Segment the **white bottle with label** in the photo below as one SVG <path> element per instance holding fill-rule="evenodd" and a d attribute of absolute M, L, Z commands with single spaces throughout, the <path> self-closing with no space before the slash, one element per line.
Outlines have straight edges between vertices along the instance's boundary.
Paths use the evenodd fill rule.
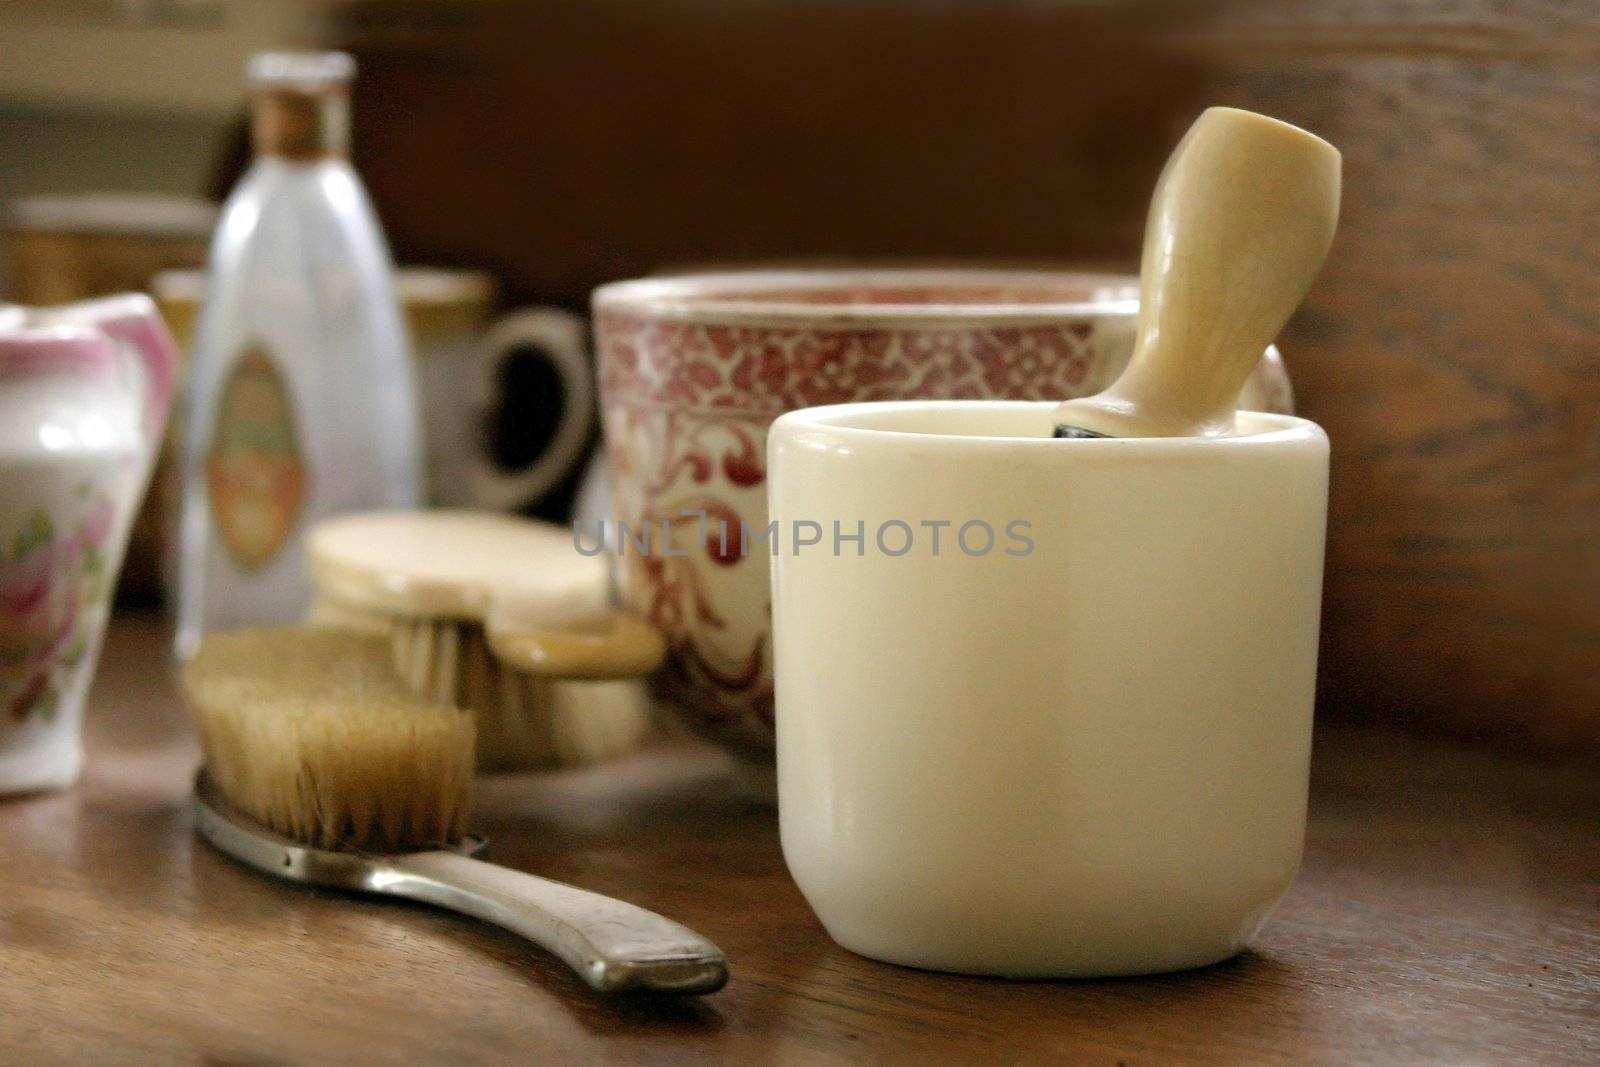
<path fill-rule="evenodd" d="M 323 517 L 363 509 L 416 507 L 421 472 L 417 401 L 409 344 L 393 285 L 391 257 L 364 189 L 347 159 L 350 56 L 326 54 L 260 54 L 250 63 L 256 160 L 227 201 L 211 251 L 209 285 L 190 368 L 177 641 L 180 658 L 190 655 L 203 632 L 226 627 L 287 622 L 301 618 L 311 599 L 303 538 L 309 526 Z"/>

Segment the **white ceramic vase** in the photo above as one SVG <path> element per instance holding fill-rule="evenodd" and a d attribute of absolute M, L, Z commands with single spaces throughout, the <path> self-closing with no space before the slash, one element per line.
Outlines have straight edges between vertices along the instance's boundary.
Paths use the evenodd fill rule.
<path fill-rule="evenodd" d="M 134 510 L 145 485 L 170 401 L 175 352 L 159 317 L 147 297 L 130 295 L 44 310 L 0 307 L 0 794 L 60 787 L 75 781 L 82 763 L 81 720 Z"/>

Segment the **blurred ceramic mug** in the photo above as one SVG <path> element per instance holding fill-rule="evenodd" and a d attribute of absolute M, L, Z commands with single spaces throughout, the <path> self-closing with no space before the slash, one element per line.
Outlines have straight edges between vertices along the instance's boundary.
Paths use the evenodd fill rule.
<path fill-rule="evenodd" d="M 1283 415 L 1243 413 L 1230 437 L 1053 440 L 1054 404 L 990 402 L 844 404 L 791 413 L 775 422 L 769 444 L 772 510 L 781 544 L 772 556 L 780 829 L 785 862 L 835 941 L 864 955 L 923 968 L 1009 976 L 1080 977 L 1167 971 L 1213 963 L 1239 951 L 1292 881 L 1304 836 L 1327 501 L 1328 439 L 1314 423 Z"/>
<path fill-rule="evenodd" d="M 593 302 L 613 516 L 630 530 L 657 534 L 656 551 L 641 553 L 631 541 L 614 539 L 621 595 L 667 634 L 671 653 L 660 683 L 665 695 L 691 723 L 739 756 L 747 790 L 770 793 L 774 718 L 767 562 L 736 551 L 741 523 L 760 531 L 768 524 L 765 443 L 769 424 L 785 411 L 816 404 L 901 399 L 989 399 L 1056 400 L 1095 393 L 1116 378 L 1132 353 L 1137 307 L 1137 280 L 1129 276 L 971 269 L 753 271 L 686 275 L 614 283 L 597 289 Z M 1240 407 L 1286 413 L 1293 408 L 1288 379 L 1276 350 L 1270 348 L 1240 398 Z M 732 528 L 734 549 L 718 533 Z"/>
<path fill-rule="evenodd" d="M 581 317 L 554 307 L 527 307 L 494 317 L 497 288 L 490 274 L 471 270 L 407 267 L 396 270 L 396 290 L 404 308 L 416 359 L 430 506 L 515 510 L 536 504 L 578 465 L 593 428 L 595 387 L 588 355 L 586 324 Z M 187 352 L 205 289 L 205 274 L 199 271 L 166 271 L 155 276 L 153 292 L 181 347 Z M 496 460 L 491 422 L 500 410 L 518 413 L 505 422 L 541 423 L 547 431 L 532 456 L 510 469 Z M 537 380 L 550 386 L 533 393 L 516 385 L 516 361 L 530 359 L 545 372 Z"/>

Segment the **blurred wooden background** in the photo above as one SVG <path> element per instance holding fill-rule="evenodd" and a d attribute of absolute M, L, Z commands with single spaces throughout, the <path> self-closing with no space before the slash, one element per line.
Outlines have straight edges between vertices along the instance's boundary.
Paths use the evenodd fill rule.
<path fill-rule="evenodd" d="M 1221 102 L 1269 112 L 1326 136 L 1346 155 L 1344 225 L 1325 273 L 1282 342 L 1306 414 L 1328 428 L 1334 447 L 1322 695 L 1325 713 L 1375 716 L 1539 746 L 1600 745 L 1600 4 L 1551 0 L 1333 0 L 1317 4 L 1220 2 L 1204 4 L 781 0 L 551 0 L 535 5 L 376 1 L 344 6 L 338 36 L 360 54 L 356 154 L 402 259 L 496 266 L 513 296 L 583 307 L 589 288 L 604 280 L 690 263 L 862 258 L 1135 265 L 1144 204 L 1162 158 L 1202 106 Z"/>

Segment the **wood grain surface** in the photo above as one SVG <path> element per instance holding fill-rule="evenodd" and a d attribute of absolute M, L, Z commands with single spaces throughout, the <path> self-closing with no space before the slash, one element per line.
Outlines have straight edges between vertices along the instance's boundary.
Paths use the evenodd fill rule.
<path fill-rule="evenodd" d="M 1191 46 L 1208 57 L 1211 97 L 1305 124 L 1344 149 L 1346 193 L 1341 230 L 1322 278 L 1285 341 L 1304 414 L 1324 424 L 1334 445 L 1322 687 L 1323 704 L 1549 746 L 1600 743 L 1600 225 L 1600 4 L 1343 0 L 1287 15 L 1285 4 L 1232 5 Z"/>
<path fill-rule="evenodd" d="M 1322 699 L 1324 711 L 1548 747 L 1600 746 L 1600 130 L 1600 4 L 1570 0 L 1214 0 L 1077 3 L 782 0 L 731 6 L 695 0 L 447 4 L 417 0 L 368 0 L 347 5 L 343 34 L 363 56 L 356 98 L 356 154 L 403 256 L 494 267 L 512 295 L 582 307 L 595 283 L 686 264 L 861 259 L 1093 263 L 1135 268 L 1145 204 L 1162 159 L 1204 105 L 1241 105 L 1306 125 L 1344 151 L 1344 221 L 1326 270 L 1281 343 L 1305 413 L 1327 426 L 1334 447 Z"/>
<path fill-rule="evenodd" d="M 1593 1063 L 1600 1058 L 1600 857 L 1596 836 L 1600 787 L 1588 766 L 1502 758 L 1362 727 L 1319 735 L 1305 867 L 1282 905 L 1241 958 L 1194 973 L 1115 981 L 1011 982 L 916 972 L 858 958 L 831 943 L 785 874 L 772 813 L 730 797 L 721 755 L 682 738 L 609 768 L 490 781 L 481 792 L 479 817 L 500 862 L 628 898 L 698 928 L 728 951 L 734 978 L 724 992 L 694 1003 L 598 999 L 561 967 L 509 936 L 427 908 L 363 900 L 269 881 L 210 851 L 194 839 L 185 801 L 197 749 L 167 680 L 165 635 L 156 620 L 137 616 L 116 622 L 89 710 L 91 758 L 83 785 L 65 793 L 0 802 L 0 1064 L 739 1063 Z"/>

